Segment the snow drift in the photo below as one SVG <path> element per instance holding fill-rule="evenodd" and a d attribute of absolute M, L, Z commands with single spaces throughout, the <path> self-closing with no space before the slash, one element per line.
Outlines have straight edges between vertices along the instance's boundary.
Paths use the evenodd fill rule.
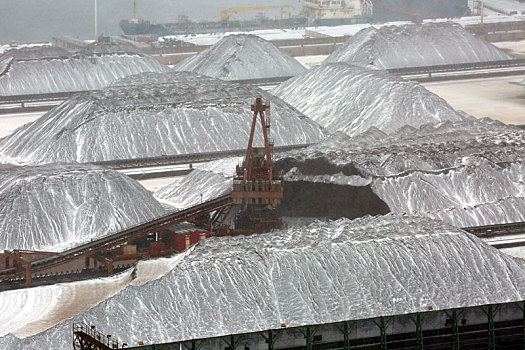
<path fill-rule="evenodd" d="M 383 69 L 426 66 L 504 60 L 512 59 L 511 57 L 491 44 L 475 37 L 458 24 L 449 23 L 430 23 L 421 25 L 385 26 L 378 29 L 371 27 L 364 29 L 348 40 L 345 44 L 330 55 L 324 62 L 345 62 L 363 66 L 370 66 Z"/>
<path fill-rule="evenodd" d="M 295 76 L 305 71 L 305 68 L 297 61 L 286 53 L 281 51 L 271 43 L 255 35 L 250 35 L 242 34 L 240 35 L 230 35 L 225 37 L 211 47 L 195 56 L 187 59 L 176 65 L 174 69 L 178 71 L 190 71 L 208 76 L 226 80 L 237 80 L 254 79 Z"/>
<path fill-rule="evenodd" d="M 103 88 L 123 77 L 144 72 L 170 72 L 169 68 L 151 57 L 135 52 L 128 51 L 124 52 L 115 52 L 108 49 L 107 45 L 94 45 L 89 47 L 84 51 L 75 54 L 71 54 L 64 50 L 46 47 L 38 48 L 25 48 L 9 51 L 0 56 L 0 96 L 55 93 L 79 91 L 96 90 Z"/>
<path fill-rule="evenodd" d="M 42 344 L 53 344 L 53 348 L 67 348 L 71 342 L 71 323 L 84 322 L 133 344 L 140 340 L 147 344 L 225 335 L 280 328 L 281 323 L 293 327 L 426 311 L 430 304 L 435 310 L 518 301 L 525 297 L 525 267 L 473 236 L 437 221 L 407 216 L 389 215 L 381 217 L 368 217 L 352 221 L 345 219 L 326 223 L 316 222 L 308 226 L 259 235 L 207 239 L 186 255 L 168 274 L 156 281 L 137 287 L 128 287 L 112 298 L 38 335 L 23 339 L 8 336 L 0 339 L 0 348 L 41 349 Z"/>
<path fill-rule="evenodd" d="M 134 225 L 159 216 L 164 213 L 162 206 L 139 184 L 130 178 L 115 171 L 93 166 L 63 165 L 49 165 L 51 166 L 22 167 L 0 170 L 0 245 L 0 249 L 18 249 L 59 251 Z"/>
<path fill-rule="evenodd" d="M 429 123 L 436 124 L 443 121 L 458 121 L 464 118 L 441 98 L 427 90 L 418 83 L 407 81 L 382 71 L 373 71 L 341 63 L 336 63 L 315 67 L 306 72 L 279 85 L 273 92 L 277 96 L 293 106 L 331 132 L 340 131 L 352 136 L 365 132 L 372 127 L 387 133 L 394 132 L 404 126 L 418 127 Z"/>
<path fill-rule="evenodd" d="M 202 76 L 187 72 L 174 72 L 169 74 L 146 73 L 124 79 L 101 91 L 80 94 L 63 103 L 32 123 L 24 126 L 0 141 L 0 153 L 22 163 L 87 162 L 240 149 L 246 148 L 253 113 L 250 108 L 256 96 L 261 95 L 263 99 L 271 101 L 272 135 L 276 146 L 312 143 L 319 141 L 324 135 L 321 127 L 281 100 L 255 87 L 242 85 Z M 255 141 L 258 145 L 263 140 L 258 131 Z"/>

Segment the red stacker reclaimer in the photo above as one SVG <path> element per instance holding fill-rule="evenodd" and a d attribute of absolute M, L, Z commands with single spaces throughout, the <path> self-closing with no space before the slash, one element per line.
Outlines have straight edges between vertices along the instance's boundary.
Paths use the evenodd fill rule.
<path fill-rule="evenodd" d="M 274 173 L 272 160 L 273 142 L 269 138 L 270 125 L 269 110 L 269 104 L 264 104 L 260 95 L 251 107 L 253 114 L 249 140 L 245 158 L 242 164 L 238 165 L 234 176 L 233 189 L 231 195 L 233 203 L 242 206 L 241 210 L 236 217 L 235 224 L 235 231 L 248 233 L 269 231 L 273 229 L 282 227 L 282 221 L 276 209 L 283 197 L 283 184 L 282 177 Z M 264 140 L 264 147 L 253 147 L 254 135 L 259 116 Z"/>

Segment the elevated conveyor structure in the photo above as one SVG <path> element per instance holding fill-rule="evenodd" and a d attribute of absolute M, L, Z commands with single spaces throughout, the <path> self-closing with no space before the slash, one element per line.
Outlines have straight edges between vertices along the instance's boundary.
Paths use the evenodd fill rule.
<path fill-rule="evenodd" d="M 46 275 L 56 273 L 72 262 L 91 257 L 107 267 L 108 275 L 113 274 L 113 262 L 104 255 L 112 249 L 144 237 L 150 234 L 159 232 L 170 227 L 185 222 L 190 221 L 233 204 L 229 194 L 218 198 L 175 212 L 166 215 L 155 220 L 143 223 L 119 232 L 111 234 L 106 237 L 87 243 L 60 253 L 34 252 L 16 250 L 12 251 L 5 251 L 0 272 L 0 284 L 24 280 L 26 288 L 32 286 L 32 277 L 36 275 Z"/>

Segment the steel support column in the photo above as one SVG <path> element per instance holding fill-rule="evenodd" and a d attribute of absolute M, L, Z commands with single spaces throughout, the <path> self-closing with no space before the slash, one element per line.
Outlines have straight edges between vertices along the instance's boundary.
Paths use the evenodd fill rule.
<path fill-rule="evenodd" d="M 414 323 L 416 326 L 416 334 L 417 350 L 423 350 L 424 348 L 423 333 L 423 317 L 421 313 L 417 313 L 415 317 L 411 316 L 410 318 Z"/>
<path fill-rule="evenodd" d="M 389 323 L 384 317 L 380 317 L 379 321 L 374 320 L 373 322 L 379 327 L 380 331 L 380 349 L 383 350 L 387 350 L 387 331 Z"/>
<path fill-rule="evenodd" d="M 220 338 L 228 345 L 229 350 L 236 350 L 237 347 L 240 341 L 240 337 L 237 337 L 233 335 L 230 335 L 232 336 Z"/>
<path fill-rule="evenodd" d="M 305 330 L 300 329 L 298 330 L 302 333 L 306 340 L 306 350 L 313 350 L 313 339 L 317 329 L 317 327 L 316 326 L 313 330 L 311 326 L 307 326 L 304 328 Z"/>
<path fill-rule="evenodd" d="M 348 321 L 344 322 L 343 322 L 342 326 L 338 325 L 337 328 L 343 333 L 344 341 L 343 339 L 344 348 L 345 350 L 349 350 L 351 346 L 350 341 L 351 328 L 355 322 Z"/>
<path fill-rule="evenodd" d="M 519 308 L 522 310 L 523 326 L 523 349 L 525 350 L 525 302 L 518 304 Z"/>
<path fill-rule="evenodd" d="M 277 339 L 277 335 L 274 331 L 270 330 L 268 332 L 268 336 L 266 336 L 264 332 L 260 333 L 266 341 L 268 344 L 268 350 L 274 350 L 275 343 Z"/>
<path fill-rule="evenodd" d="M 491 350 L 495 350 L 496 348 L 495 323 L 494 325 L 495 319 L 495 317 L 498 310 L 498 306 L 489 305 L 486 309 L 484 308 L 481 310 L 487 315 L 488 323 L 488 349 Z"/>
<path fill-rule="evenodd" d="M 461 313 L 456 310 L 452 310 L 451 314 L 446 311 L 445 312 L 447 315 L 452 321 L 453 350 L 460 350 L 459 328 L 459 318 Z"/>
<path fill-rule="evenodd" d="M 202 346 L 204 342 L 202 341 L 198 342 L 195 340 L 190 341 L 192 342 L 187 343 L 183 343 L 181 344 L 183 349 L 190 350 L 199 350 Z"/>

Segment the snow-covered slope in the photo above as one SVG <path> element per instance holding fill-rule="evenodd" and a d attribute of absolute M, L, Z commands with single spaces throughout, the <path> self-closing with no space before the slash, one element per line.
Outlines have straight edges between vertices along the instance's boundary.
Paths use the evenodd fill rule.
<path fill-rule="evenodd" d="M 130 178 L 115 171 L 92 166 L 60 165 L 22 167 L 0 170 L 0 245 L 0 249 L 20 249 L 58 251 L 101 237 L 116 231 L 162 215 L 164 211 L 161 205 L 139 184 Z"/>
<path fill-rule="evenodd" d="M 233 181 L 231 176 L 228 178 L 220 174 L 210 171 L 196 169 L 182 179 L 182 181 L 170 184 L 158 190 L 154 195 L 159 201 L 167 203 L 178 208 L 183 208 L 197 204 L 201 201 L 206 201 L 214 199 L 231 191 Z M 232 166 L 232 170 L 236 169 Z"/>
<path fill-rule="evenodd" d="M 389 136 L 380 132 L 372 132 L 353 139 L 343 134 L 339 134 L 305 150 L 281 156 L 303 161 L 314 158 L 323 157 L 335 166 L 354 166 L 363 178 L 371 179 L 373 191 L 388 205 L 391 211 L 435 218 L 460 227 L 523 221 L 525 220 L 525 131 L 505 126 L 500 123 L 468 119 L 461 122 L 447 122 L 435 127 L 428 125 L 419 129 L 405 128 Z M 308 180 L 307 173 L 302 176 L 295 169 L 289 177 Z M 312 174 L 317 174 L 319 169 L 307 169 Z M 278 160 L 275 167 L 281 167 Z"/>
<path fill-rule="evenodd" d="M 127 78 L 104 90 L 77 95 L 30 124 L 24 126 L 0 141 L 0 153 L 23 163 L 85 162 L 240 149 L 246 148 L 253 112 L 249 109 L 256 96 L 261 95 L 263 99 L 271 101 L 272 137 L 277 146 L 318 142 L 324 136 L 321 127 L 281 100 L 257 88 L 201 76 L 187 72 L 174 72 L 169 74 L 146 73 Z M 259 131 L 254 139 L 257 144 L 263 141 Z"/>
<path fill-rule="evenodd" d="M 99 305 L 35 336 L 24 339 L 8 336 L 0 339 L 0 347 L 8 349 L 42 350 L 42 344 L 53 344 L 54 349 L 70 347 L 72 322 L 86 322 L 134 345 L 140 340 L 147 344 L 241 333 L 280 328 L 281 322 L 290 327 L 426 311 L 431 304 L 435 310 L 524 300 L 525 294 L 525 267 L 471 235 L 437 221 L 406 216 L 389 215 L 381 217 L 368 217 L 352 221 L 345 219 L 259 235 L 205 239 L 166 275 L 157 281 L 137 287 L 130 287 Z"/>
<path fill-rule="evenodd" d="M 443 121 L 458 121 L 464 118 L 441 98 L 414 82 L 407 81 L 382 71 L 372 71 L 342 63 L 320 65 L 306 72 L 279 85 L 273 92 L 277 96 L 293 106 L 331 132 L 340 131 L 353 136 L 364 132 L 373 127 L 387 133 L 394 132 L 400 128 L 406 126 L 418 127 L 424 124 L 432 123 L 436 124 Z"/>
<path fill-rule="evenodd" d="M 334 51 L 324 62 L 345 62 L 363 66 L 370 66 L 383 69 L 452 64 L 475 62 L 481 62 L 512 59 L 508 55 L 491 44 L 480 39 L 467 32 L 461 25 L 449 23 L 431 23 L 420 25 L 392 26 L 385 26 L 378 29 L 372 27 L 364 29 L 348 40 L 345 45 Z"/>
<path fill-rule="evenodd" d="M 169 68 L 151 57 L 134 52 L 113 52 L 106 50 L 104 45 L 90 47 L 88 51 L 71 55 L 63 50 L 58 51 L 53 48 L 25 48 L 9 51 L 0 57 L 0 96 L 53 93 L 92 90 L 100 89 L 123 77 L 144 72 L 170 72 Z"/>
<path fill-rule="evenodd" d="M 83 312 L 114 295 L 129 285 L 138 286 L 161 277 L 170 271 L 184 258 L 185 254 L 179 254 L 166 258 L 159 258 L 141 261 L 137 262 L 134 267 L 116 275 L 108 277 L 68 283 L 64 283 L 0 292 L 0 338 L 10 333 L 20 337 L 28 337 L 41 332 L 79 313 Z M 51 343 L 49 348 L 43 346 L 42 349 L 57 349 Z"/>
<path fill-rule="evenodd" d="M 255 35 L 243 35 L 230 35 L 225 37 L 211 47 L 195 56 L 187 59 L 176 65 L 174 69 L 180 71 L 189 71 L 225 80 L 239 80 L 294 76 L 306 70 L 300 63 L 286 53 L 281 51 L 271 43 Z"/>

